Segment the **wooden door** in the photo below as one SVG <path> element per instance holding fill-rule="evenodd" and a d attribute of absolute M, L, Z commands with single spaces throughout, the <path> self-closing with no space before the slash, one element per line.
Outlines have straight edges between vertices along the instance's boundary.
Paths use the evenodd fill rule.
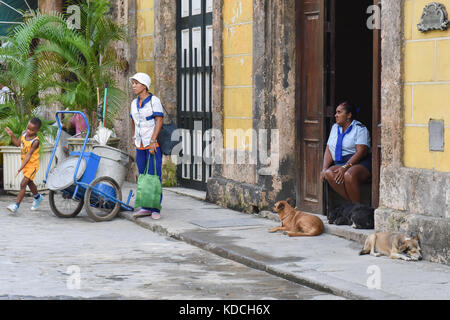
<path fill-rule="evenodd" d="M 372 207 L 377 208 L 379 204 L 379 191 L 380 177 L 381 155 L 381 28 L 379 29 L 374 29 L 374 35 L 373 40 L 374 44 L 373 57 L 373 91 L 372 138 Z M 381 0 L 374 0 L 374 5 L 381 7 Z"/>
<path fill-rule="evenodd" d="M 324 0 L 307 0 L 299 2 L 297 26 L 297 49 L 299 73 L 297 87 L 298 96 L 297 101 L 298 115 L 297 119 L 298 137 L 300 144 L 299 158 L 300 164 L 300 170 L 298 200 L 298 207 L 302 210 L 317 213 L 323 213 L 323 188 L 319 178 L 323 163 L 324 143 Z"/>

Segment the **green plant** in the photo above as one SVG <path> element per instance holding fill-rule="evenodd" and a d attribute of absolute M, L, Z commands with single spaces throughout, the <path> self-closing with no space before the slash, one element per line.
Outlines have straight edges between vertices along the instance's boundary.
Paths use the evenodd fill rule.
<path fill-rule="evenodd" d="M 81 30 L 71 30 L 63 14 L 59 13 L 42 14 L 36 11 L 29 13 L 24 23 L 14 28 L 8 37 L 0 37 L 1 42 L 9 44 L 0 49 L 0 62 L 5 69 L 0 74 L 0 82 L 8 86 L 13 93 L 14 101 L 0 106 L 0 118 L 3 114 L 5 120 L 0 123 L 0 140 L 8 141 L 9 137 L 4 137 L 4 128 L 9 125 L 17 136 L 25 129 L 29 119 L 38 114 L 40 104 L 58 101 L 67 109 L 85 111 L 90 121 L 91 127 L 95 127 L 97 118 L 98 90 L 103 97 L 104 84 L 108 83 L 107 107 L 107 126 L 112 126 L 112 121 L 120 110 L 126 94 L 115 85 L 114 72 L 121 68 L 114 46 L 114 42 L 125 38 L 125 29 L 114 22 L 110 15 L 111 3 L 107 0 L 79 0 L 74 2 L 81 10 Z M 50 132 L 47 121 L 43 121 L 42 133 Z M 44 92 L 51 87 L 51 92 Z M 40 96 L 42 92 L 47 93 Z"/>
<path fill-rule="evenodd" d="M 4 104 L 0 105 L 0 142 L 4 144 L 10 144 L 10 138 L 5 131 L 5 127 L 9 127 L 18 138 L 26 128 L 29 120 L 33 117 L 39 115 L 39 92 L 48 88 L 48 84 L 47 80 L 49 73 L 42 66 L 34 54 L 35 42 L 32 36 L 33 32 L 21 26 L 13 30 L 10 36 L 6 37 L 1 37 L 2 42 L 7 42 L 6 46 L 0 48 L 0 61 L 2 65 L 2 71 L 0 74 L 0 82 L 8 87 L 12 93 L 12 98 Z M 51 121 L 43 120 L 43 124 L 41 129 L 40 138 L 43 145 L 54 132 Z M 33 25 L 36 30 L 43 24 L 52 20 L 47 19 Z"/>
<path fill-rule="evenodd" d="M 96 125 L 98 99 L 97 92 L 103 97 L 105 84 L 108 84 L 107 95 L 107 121 L 106 126 L 112 126 L 112 121 L 120 110 L 126 97 L 125 93 L 116 86 L 114 72 L 120 70 L 121 65 L 114 47 L 115 41 L 124 40 L 126 35 L 125 29 L 114 22 L 109 13 L 111 8 L 110 1 L 106 0 L 86 1 L 72 1 L 79 6 L 81 15 L 81 29 L 73 30 L 68 27 L 65 18 L 55 13 L 53 17 L 59 21 L 46 24 L 41 28 L 39 35 L 44 40 L 35 51 L 41 58 L 46 70 L 53 70 L 52 86 L 61 89 L 60 93 L 50 95 L 46 101 L 59 101 L 66 107 L 72 110 L 86 111 L 92 127 Z M 59 27 L 55 28 L 56 23 Z"/>
<path fill-rule="evenodd" d="M 16 116 L 8 117 L 4 119 L 0 123 L 0 145 L 11 145 L 11 140 L 10 136 L 6 133 L 5 128 L 9 127 L 18 139 L 26 129 L 28 123 L 31 118 L 37 116 L 34 111 L 29 114 L 25 114 L 18 112 L 15 113 Z M 39 139 L 42 145 L 47 144 L 51 138 L 55 136 L 56 128 L 53 124 L 56 121 L 50 120 L 41 119 L 42 123 L 41 129 L 38 134 Z M 15 106 L 13 103 L 9 108 L 14 108 Z"/>

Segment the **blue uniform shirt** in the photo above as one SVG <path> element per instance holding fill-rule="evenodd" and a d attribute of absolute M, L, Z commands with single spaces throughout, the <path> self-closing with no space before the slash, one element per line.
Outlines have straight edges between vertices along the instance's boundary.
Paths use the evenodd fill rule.
<path fill-rule="evenodd" d="M 355 120 L 350 124 L 353 126 L 351 131 L 346 134 L 343 139 L 342 150 L 342 156 L 351 155 L 356 153 L 356 145 L 367 145 L 370 151 L 371 138 L 368 130 L 360 121 Z M 327 144 L 329 147 L 333 160 L 335 160 L 335 153 L 338 134 L 337 131 L 338 129 L 341 134 L 343 129 L 338 124 L 334 124 L 331 130 Z"/>

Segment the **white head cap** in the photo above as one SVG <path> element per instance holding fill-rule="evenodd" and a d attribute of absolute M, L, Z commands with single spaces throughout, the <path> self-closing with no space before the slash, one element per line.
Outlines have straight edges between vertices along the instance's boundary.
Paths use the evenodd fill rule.
<path fill-rule="evenodd" d="M 147 88 L 147 90 L 149 90 L 151 85 L 151 79 L 149 75 L 145 73 L 136 73 L 134 76 L 130 77 L 130 82 L 133 83 L 132 81 L 133 79 L 146 86 Z"/>

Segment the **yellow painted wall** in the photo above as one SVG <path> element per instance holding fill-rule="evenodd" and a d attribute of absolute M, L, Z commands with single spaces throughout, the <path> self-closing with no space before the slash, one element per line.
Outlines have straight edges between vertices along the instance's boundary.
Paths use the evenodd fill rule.
<path fill-rule="evenodd" d="M 424 7 L 432 1 L 426 0 L 405 0 L 404 32 L 405 36 L 404 53 L 404 122 L 404 165 L 408 167 L 429 169 L 450 172 L 450 28 L 446 31 L 431 31 L 424 34 L 417 29 Z M 444 120 L 445 128 L 445 139 L 444 152 L 429 152 L 429 143 L 428 124 L 430 119 Z M 450 12 L 450 0 L 440 0 L 446 7 Z"/>
<path fill-rule="evenodd" d="M 154 0 L 137 0 L 137 55 L 136 68 L 137 72 L 145 72 L 151 77 L 152 83 L 150 91 L 153 91 L 155 81 L 154 64 Z"/>
<path fill-rule="evenodd" d="M 252 129 L 252 93 L 253 49 L 253 0 L 226 0 L 223 6 L 223 20 L 224 26 L 223 37 L 224 71 L 224 129 L 241 129 L 245 132 Z M 238 141 L 240 139 L 227 139 L 225 134 L 224 141 L 224 147 L 230 149 L 251 150 L 252 140 L 244 137 Z"/>

